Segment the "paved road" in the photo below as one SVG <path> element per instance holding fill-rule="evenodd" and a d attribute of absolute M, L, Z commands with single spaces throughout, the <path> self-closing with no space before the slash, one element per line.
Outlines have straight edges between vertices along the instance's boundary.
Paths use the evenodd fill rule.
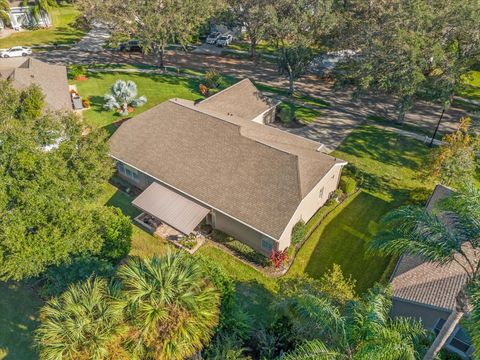
<path fill-rule="evenodd" d="M 396 113 L 394 103 L 386 97 L 376 96 L 365 96 L 353 100 L 351 92 L 347 90 L 335 91 L 330 84 L 326 83 L 318 76 L 312 74 L 302 78 L 297 83 L 297 89 L 306 94 L 320 98 L 330 103 L 330 107 L 321 111 L 321 116 L 313 123 L 302 128 L 287 130 L 299 135 L 319 141 L 330 149 L 336 148 L 350 132 L 368 116 L 379 116 L 383 118 L 396 118 Z M 199 69 L 214 68 L 223 73 L 239 77 L 248 77 L 253 80 L 275 86 L 287 87 L 287 80 L 279 74 L 274 65 L 265 63 L 255 64 L 248 60 L 212 55 L 189 53 L 181 51 L 168 51 L 167 56 L 167 65 Z M 49 62 L 67 64 L 76 63 L 90 64 L 127 63 L 153 63 L 152 59 L 133 53 L 122 53 L 111 51 L 102 51 L 94 52 L 70 50 L 60 50 L 53 52 L 38 53 L 34 56 Z M 418 102 L 407 115 L 405 121 L 423 128 L 428 132 L 433 132 L 441 112 L 441 107 L 424 102 Z M 445 115 L 440 131 L 445 132 L 455 128 L 462 113 L 459 109 L 452 109 Z"/>

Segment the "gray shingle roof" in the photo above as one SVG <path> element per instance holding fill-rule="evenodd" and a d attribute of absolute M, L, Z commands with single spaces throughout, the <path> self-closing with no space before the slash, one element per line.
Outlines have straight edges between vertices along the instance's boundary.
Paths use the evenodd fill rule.
<path fill-rule="evenodd" d="M 275 102 L 261 94 L 261 93 L 250 80 L 246 78 L 225 89 L 214 95 L 207 98 L 196 105 L 198 109 L 207 112 L 214 112 L 223 117 L 226 116 L 235 116 L 247 120 L 251 120 L 268 110 L 277 103 Z"/>
<path fill-rule="evenodd" d="M 7 59 L 0 59 L 0 79 L 11 81 L 14 88 L 21 90 L 33 84 L 37 84 L 42 90 L 45 96 L 45 101 L 48 107 L 52 110 L 71 110 L 72 108 L 69 91 L 66 66 L 51 65 L 32 58 L 9 58 Z"/>
<path fill-rule="evenodd" d="M 455 297 L 468 280 L 468 277 L 463 268 L 460 264 L 465 265 L 463 258 L 458 257 L 457 259 L 460 263 L 454 262 L 444 265 L 438 265 L 434 263 L 424 261 L 422 258 L 405 255 L 401 257 L 391 278 L 391 283 L 395 298 L 436 307 L 452 311 L 455 307 Z M 439 200 L 445 198 L 453 191 L 441 185 L 437 185 L 426 206 L 429 211 L 433 210 Z M 470 259 L 478 259 L 480 255 L 476 253 L 469 245 L 466 244 L 462 247 Z"/>
<path fill-rule="evenodd" d="M 302 199 L 313 187 L 335 164 L 344 162 L 317 151 L 320 144 L 270 127 L 232 116 L 222 118 L 200 111 L 192 102 L 181 100 L 169 100 L 147 111 L 124 123 L 111 137 L 111 155 L 141 170 L 199 200 L 242 221 L 274 238 L 279 238 Z"/>

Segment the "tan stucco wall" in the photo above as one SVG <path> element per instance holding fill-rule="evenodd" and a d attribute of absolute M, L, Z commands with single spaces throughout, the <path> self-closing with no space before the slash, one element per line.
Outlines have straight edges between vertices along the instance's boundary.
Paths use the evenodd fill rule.
<path fill-rule="evenodd" d="M 291 234 L 293 227 L 298 221 L 302 219 L 306 222 L 316 213 L 321 206 L 323 206 L 328 199 L 330 194 L 336 190 L 338 186 L 341 174 L 342 166 L 338 165 L 333 167 L 326 175 L 313 189 L 302 201 L 291 219 L 279 240 L 279 250 L 283 250 L 290 246 Z M 319 195 L 322 186 L 324 188 L 323 195 L 320 199 Z"/>
<path fill-rule="evenodd" d="M 267 124 L 271 123 L 275 120 L 276 108 L 277 107 L 274 107 L 259 115 L 253 119 L 251 120 L 254 122 L 262 124 Z"/>
<path fill-rule="evenodd" d="M 215 228 L 223 232 L 248 245 L 255 250 L 267 256 L 271 254 L 261 248 L 262 239 L 267 237 L 267 236 L 251 228 L 224 214 L 217 211 L 213 210 L 215 217 Z M 273 238 L 274 249 L 276 249 L 276 242 Z"/>

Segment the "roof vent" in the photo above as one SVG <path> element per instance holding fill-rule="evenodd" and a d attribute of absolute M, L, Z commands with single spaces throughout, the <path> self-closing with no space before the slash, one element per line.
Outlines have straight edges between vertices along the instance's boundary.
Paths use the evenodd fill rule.
<path fill-rule="evenodd" d="M 315 150 L 318 152 L 322 152 L 322 151 L 325 146 L 326 145 L 322 144 Z"/>

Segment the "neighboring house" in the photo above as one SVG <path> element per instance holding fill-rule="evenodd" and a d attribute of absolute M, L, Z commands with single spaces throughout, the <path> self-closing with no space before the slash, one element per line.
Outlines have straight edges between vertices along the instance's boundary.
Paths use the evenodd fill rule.
<path fill-rule="evenodd" d="M 119 174 L 129 182 L 144 191 L 132 202 L 135 206 L 185 234 L 190 233 L 203 219 L 209 224 L 247 244 L 257 251 L 269 255 L 272 250 L 283 250 L 289 246 L 293 226 L 301 219 L 308 221 L 338 187 L 342 167 L 347 163 L 321 152 L 322 144 L 258 123 L 260 119 L 269 119 L 272 104 L 261 96 L 249 80 L 243 80 L 220 93 L 197 103 L 180 99 L 171 99 L 137 116 L 121 125 L 111 138 L 111 156 L 116 159 Z"/>
<path fill-rule="evenodd" d="M 35 26 L 44 27 L 48 27 L 52 25 L 52 20 L 48 12 L 41 10 L 39 11 L 39 15 L 37 20 L 33 15 L 31 9 L 35 4 L 31 1 L 27 3 L 27 6 L 23 6 L 23 1 L 8 1 L 10 8 L 10 13 L 8 14 L 10 19 L 10 26 L 14 29 L 19 29 L 23 27 Z M 0 30 L 5 28 L 5 24 L 0 20 Z"/>
<path fill-rule="evenodd" d="M 33 84 L 38 85 L 42 90 L 45 96 L 45 101 L 48 107 L 52 110 L 72 110 L 72 106 L 68 83 L 67 70 L 65 66 L 55 65 L 51 65 L 32 58 L 19 57 L 15 58 L 0 59 L 0 80 L 6 80 L 11 81 L 13 87 L 19 90 L 23 89 Z"/>
<path fill-rule="evenodd" d="M 397 264 L 390 281 L 393 289 L 393 305 L 391 315 L 413 317 L 421 320 L 425 328 L 433 331 L 437 334 L 448 317 L 455 307 L 456 296 L 460 290 L 467 282 L 467 275 L 461 265 L 462 259 L 457 259 L 460 263 L 452 262 L 446 265 L 440 265 L 430 262 L 426 262 L 420 258 L 411 256 L 402 256 Z M 471 340 L 459 325 L 446 344 L 446 348 L 466 359 L 473 351 Z M 453 191 L 441 185 L 437 185 L 426 205 L 428 211 L 432 211 L 439 200 L 448 196 Z M 471 248 L 464 246 L 464 252 L 473 258 L 474 254 Z"/>

